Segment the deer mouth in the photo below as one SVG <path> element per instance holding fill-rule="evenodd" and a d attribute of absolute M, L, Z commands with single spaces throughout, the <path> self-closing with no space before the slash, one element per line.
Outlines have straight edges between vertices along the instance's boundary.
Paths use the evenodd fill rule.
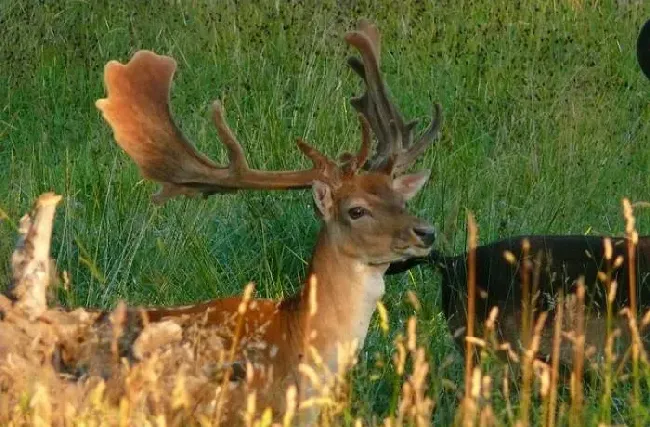
<path fill-rule="evenodd" d="M 393 249 L 395 253 L 399 254 L 400 258 L 390 262 L 400 261 L 411 258 L 417 257 L 421 257 L 425 256 L 429 254 L 433 247 L 432 245 L 417 244 L 415 245 L 410 245 L 395 247 Z"/>
<path fill-rule="evenodd" d="M 407 249 L 405 250 L 395 251 L 394 255 L 389 257 L 372 260 L 367 262 L 368 265 L 373 266 L 379 266 L 388 265 L 392 263 L 409 260 L 407 259 L 422 257 L 428 255 L 428 250 L 422 252 L 422 254 L 412 252 Z"/>
<path fill-rule="evenodd" d="M 432 249 L 433 245 L 416 245 L 418 246 L 413 246 L 409 248 L 410 249 L 405 252 L 411 257 L 420 257 L 428 255 Z"/>

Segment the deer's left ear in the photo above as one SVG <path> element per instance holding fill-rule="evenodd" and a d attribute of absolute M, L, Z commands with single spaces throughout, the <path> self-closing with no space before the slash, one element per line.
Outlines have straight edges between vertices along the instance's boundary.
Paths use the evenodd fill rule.
<path fill-rule="evenodd" d="M 329 185 L 321 181 L 315 180 L 312 184 L 312 188 L 314 201 L 317 209 L 319 213 L 326 222 L 332 217 L 333 211 L 333 204 L 332 191 Z"/>
<path fill-rule="evenodd" d="M 393 189 L 401 194 L 404 198 L 406 200 L 413 198 L 429 179 L 431 171 L 429 170 L 424 170 L 417 173 L 399 176 L 393 180 Z"/>

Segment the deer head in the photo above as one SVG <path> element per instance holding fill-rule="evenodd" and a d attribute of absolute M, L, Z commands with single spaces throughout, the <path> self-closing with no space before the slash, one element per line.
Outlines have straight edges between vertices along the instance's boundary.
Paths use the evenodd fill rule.
<path fill-rule="evenodd" d="M 376 145 L 373 156 L 366 160 L 365 153 L 354 158 L 348 154 L 341 157 L 351 159 L 351 166 L 369 171 L 366 175 L 353 175 L 338 188 L 332 189 L 321 185 L 313 186 L 316 203 L 326 222 L 330 219 L 329 227 L 341 235 L 345 234 L 350 247 L 359 247 L 358 252 L 365 255 L 369 263 L 382 263 L 418 256 L 429 251 L 435 237 L 433 227 L 405 212 L 405 202 L 415 196 L 429 178 L 430 170 L 425 170 L 412 174 L 403 174 L 438 136 L 442 120 L 441 107 L 437 103 L 434 107 L 435 116 L 427 130 L 414 141 L 415 120 L 405 123 L 396 105 L 390 101 L 387 87 L 380 72 L 380 35 L 376 26 L 365 20 L 361 20 L 356 31 L 346 34 L 345 40 L 360 52 L 361 58 L 353 56 L 348 58 L 348 65 L 364 80 L 366 92 L 350 101 L 360 115 L 362 125 L 369 124 L 376 139 Z"/>
<path fill-rule="evenodd" d="M 374 174 L 358 175 L 353 178 L 345 180 L 337 186 L 319 181 L 314 182 L 313 187 L 314 198 L 317 209 L 323 219 L 326 231 L 344 252 L 361 260 L 368 265 L 384 264 L 428 253 L 434 240 L 434 230 L 429 224 L 406 212 L 405 202 L 416 194 L 429 177 L 429 171 L 393 178 L 383 174 Z"/>

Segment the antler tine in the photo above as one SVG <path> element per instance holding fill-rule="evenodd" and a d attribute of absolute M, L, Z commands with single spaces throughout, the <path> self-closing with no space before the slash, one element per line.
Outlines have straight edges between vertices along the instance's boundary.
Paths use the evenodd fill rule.
<path fill-rule="evenodd" d="M 416 142 L 411 144 L 404 152 L 399 155 L 393 167 L 393 172 L 395 175 L 399 175 L 408 169 L 416 160 L 419 156 L 423 154 L 430 145 L 438 138 L 443 120 L 442 108 L 439 103 L 434 103 L 434 111 L 430 125 L 420 136 Z M 412 135 L 412 129 L 409 129 L 410 135 Z M 413 125 L 418 122 L 412 121 Z"/>
<path fill-rule="evenodd" d="M 362 134 L 362 143 L 359 152 L 357 153 L 356 160 L 357 167 L 360 168 L 364 167 L 368 160 L 368 154 L 369 156 L 371 142 L 370 125 L 366 118 L 360 113 L 358 116 L 360 122 Z"/>
<path fill-rule="evenodd" d="M 312 161 L 314 168 L 322 171 L 321 177 L 319 179 L 332 183 L 339 179 L 339 169 L 336 163 L 331 160 L 311 145 L 305 142 L 302 138 L 298 138 L 296 142 L 299 149 L 302 153 Z"/>
<path fill-rule="evenodd" d="M 346 152 L 339 157 L 342 164 L 341 168 L 344 175 L 349 176 L 353 175 L 366 164 L 370 150 L 371 140 L 370 126 L 365 117 L 361 113 L 358 116 L 361 126 L 362 136 L 361 146 L 356 155 Z"/>
<path fill-rule="evenodd" d="M 224 117 L 223 107 L 220 100 L 214 101 L 212 106 L 213 114 L 213 119 L 219 138 L 226 147 L 228 151 L 229 163 L 229 167 L 233 174 L 238 174 L 240 175 L 248 170 L 248 164 L 243 149 L 236 139 L 234 134 L 228 125 Z"/>
<path fill-rule="evenodd" d="M 355 109 L 366 117 L 377 139 L 377 147 L 374 155 L 366 164 L 366 168 L 370 170 L 380 170 L 395 174 L 399 174 L 409 167 L 426 149 L 437 138 L 441 124 L 442 115 L 441 108 L 437 103 L 434 108 L 435 114 L 430 127 L 413 144 L 413 132 L 418 120 L 405 122 L 396 105 L 390 101 L 388 90 L 380 71 L 380 36 L 377 28 L 366 20 L 359 22 L 358 30 L 347 33 L 345 38 L 348 43 L 356 48 L 361 53 L 361 59 L 352 56 L 348 58 L 348 65 L 365 81 L 366 89 L 363 95 L 351 99 L 351 103 Z"/>
<path fill-rule="evenodd" d="M 244 151 L 226 122 L 221 102 L 216 101 L 213 105 L 213 117 L 219 137 L 228 150 L 229 163 L 228 167 L 220 167 L 195 149 L 187 140 L 174 122 L 169 107 L 169 93 L 172 79 L 177 63 L 170 57 L 158 55 L 149 51 L 138 51 L 126 65 L 111 60 L 105 67 L 105 84 L 108 98 L 97 100 L 96 105 L 113 130 L 116 141 L 138 166 L 143 176 L 160 183 L 163 187 L 153 198 L 155 202 L 161 203 L 170 198 L 181 194 L 192 195 L 199 193 L 207 195 L 231 192 L 241 189 L 291 189 L 308 187 L 315 180 L 326 180 L 335 174 L 330 170 L 334 164 L 323 156 L 309 156 L 314 164 L 312 169 L 295 171 L 262 171 L 249 168 Z"/>

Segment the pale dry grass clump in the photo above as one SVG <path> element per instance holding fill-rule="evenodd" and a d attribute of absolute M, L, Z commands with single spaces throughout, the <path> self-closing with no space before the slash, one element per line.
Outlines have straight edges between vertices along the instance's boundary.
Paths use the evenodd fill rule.
<path fill-rule="evenodd" d="M 0 387 L 3 397 L 0 407 L 0 423 L 11 425 L 66 425 L 72 422 L 79 424 L 120 425 L 169 424 L 174 425 L 209 424 L 227 415 L 229 408 L 223 404 L 223 395 L 241 393 L 246 384 L 246 368 L 231 363 L 233 348 L 239 344 L 236 338 L 238 320 L 245 312 L 252 293 L 252 286 L 248 287 L 243 300 L 243 311 L 216 326 L 206 327 L 207 315 L 187 316 L 151 324 L 138 310 L 129 310 L 121 303 L 110 314 L 80 309 L 68 312 L 47 307 L 45 298 L 51 275 L 49 253 L 51 226 L 55 207 L 61 197 L 47 194 L 40 197 L 31 216 L 25 216 L 21 222 L 20 237 L 12 262 L 14 276 L 9 292 L 10 298 L 0 296 Z M 247 346 L 255 346 L 256 334 L 247 334 Z"/>

